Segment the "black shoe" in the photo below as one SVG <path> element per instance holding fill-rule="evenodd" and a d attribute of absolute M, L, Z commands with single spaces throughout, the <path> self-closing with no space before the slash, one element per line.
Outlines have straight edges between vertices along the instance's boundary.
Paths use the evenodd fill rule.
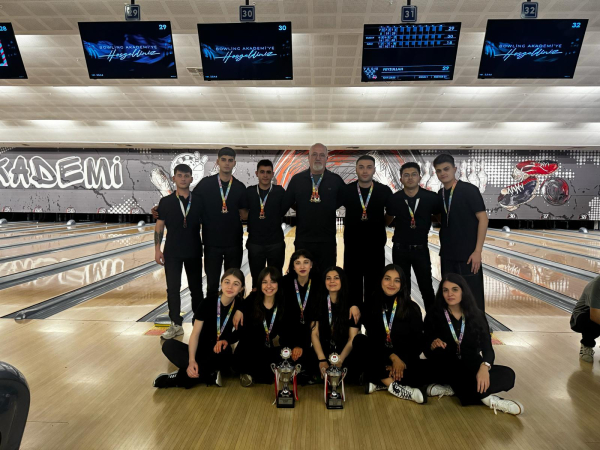
<path fill-rule="evenodd" d="M 153 383 L 153 387 L 160 388 L 166 388 L 177 387 L 177 383 L 176 379 L 177 377 L 178 371 L 170 373 L 163 373 L 158 376 Z"/>

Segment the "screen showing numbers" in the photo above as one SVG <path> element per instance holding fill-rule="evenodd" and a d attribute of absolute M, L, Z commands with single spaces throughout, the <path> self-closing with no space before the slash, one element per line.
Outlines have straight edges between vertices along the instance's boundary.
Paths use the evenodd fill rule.
<path fill-rule="evenodd" d="M 421 24 L 364 25 L 362 65 L 362 74 L 361 81 L 366 82 L 435 80 L 452 80 L 453 76 L 460 32 L 461 23 L 449 23 Z"/>
<path fill-rule="evenodd" d="M 27 75 L 11 23 L 0 23 L 0 79 L 27 79 Z"/>

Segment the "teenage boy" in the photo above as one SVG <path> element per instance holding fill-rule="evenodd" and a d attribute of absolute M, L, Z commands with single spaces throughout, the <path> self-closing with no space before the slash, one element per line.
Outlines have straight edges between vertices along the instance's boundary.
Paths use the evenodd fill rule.
<path fill-rule="evenodd" d="M 470 287 L 479 308 L 485 312 L 483 271 L 481 265 L 483 247 L 488 225 L 488 218 L 483 199 L 477 187 L 472 184 L 458 180 L 455 176 L 457 170 L 453 157 L 448 154 L 440 154 L 435 159 L 433 163 L 437 177 L 443 185 L 438 194 L 442 205 L 440 244 L 441 271 L 443 275 L 447 273 L 455 273 L 464 277 Z"/>
<path fill-rule="evenodd" d="M 191 167 L 184 164 L 179 164 L 174 169 L 173 180 L 176 186 L 175 192 L 161 199 L 157 208 L 158 214 L 154 235 L 155 245 L 155 261 L 164 266 L 167 285 L 167 299 L 171 324 L 167 331 L 162 335 L 162 339 L 171 339 L 184 333 L 180 312 L 181 306 L 180 295 L 182 270 L 185 266 L 189 287 L 191 294 L 192 306 L 194 311 L 203 299 L 202 282 L 202 243 L 200 235 L 201 217 L 201 210 L 199 198 L 190 192 L 189 187 L 193 180 Z M 165 227 L 168 231 L 163 253 L 161 248 Z"/>
<path fill-rule="evenodd" d="M 426 310 L 430 309 L 434 302 L 435 295 L 432 283 L 432 277 L 430 253 L 428 245 L 428 236 L 432 221 L 432 215 L 438 215 L 441 211 L 441 204 L 436 193 L 420 188 L 421 173 L 419 165 L 415 162 L 407 162 L 400 169 L 401 181 L 404 187 L 390 198 L 387 209 L 388 221 L 391 221 L 395 216 L 395 226 L 392 255 L 394 264 L 398 265 L 404 270 L 409 287 L 411 282 L 411 267 L 415 273 L 416 279 Z"/>

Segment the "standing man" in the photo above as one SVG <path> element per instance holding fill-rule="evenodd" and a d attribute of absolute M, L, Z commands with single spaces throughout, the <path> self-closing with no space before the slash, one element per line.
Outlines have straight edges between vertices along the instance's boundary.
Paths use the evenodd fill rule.
<path fill-rule="evenodd" d="M 483 272 L 481 265 L 483 247 L 488 225 L 488 218 L 483 199 L 477 187 L 469 183 L 456 180 L 455 175 L 457 170 L 453 157 L 448 154 L 440 154 L 435 159 L 433 163 L 437 177 L 443 185 L 439 192 L 439 197 L 442 202 L 442 214 L 440 236 L 441 247 L 440 252 L 442 275 L 449 273 L 455 273 L 464 277 L 470 287 L 479 308 L 485 313 L 484 286 Z"/>
<path fill-rule="evenodd" d="M 318 143 L 311 146 L 309 153 L 309 168 L 293 176 L 287 188 L 283 203 L 283 211 L 287 211 L 290 207 L 295 206 L 297 221 L 295 245 L 296 250 L 304 249 L 310 251 L 314 257 L 316 269 L 322 271 L 329 267 L 336 265 L 337 254 L 336 241 L 336 210 L 343 205 L 343 191 L 345 184 L 340 176 L 326 169 L 328 151 L 325 145 Z"/>
<path fill-rule="evenodd" d="M 416 279 L 427 312 L 433 304 L 435 297 L 432 280 L 430 252 L 428 246 L 428 236 L 432 221 L 432 215 L 438 215 L 441 211 L 441 204 L 436 193 L 420 188 L 421 173 L 419 165 L 415 162 L 407 162 L 400 169 L 401 181 L 404 187 L 390 198 L 387 209 L 389 223 L 395 217 L 396 221 L 393 239 L 393 262 L 401 267 L 405 274 L 409 287 L 411 283 L 411 267 L 414 271 Z"/>
<path fill-rule="evenodd" d="M 246 245 L 248 252 L 248 258 L 253 284 L 253 290 L 260 288 L 256 283 L 260 272 L 266 265 L 276 267 L 282 272 L 285 258 L 285 244 L 283 231 L 281 226 L 283 217 L 287 211 L 282 207 L 285 190 L 280 186 L 272 184 L 274 174 L 272 161 L 264 159 L 258 162 L 256 174 L 259 184 L 247 187 L 247 203 L 249 208 L 248 219 L 248 237 Z"/>
<path fill-rule="evenodd" d="M 161 337 L 166 340 L 185 334 L 182 325 L 180 293 L 182 268 L 185 267 L 194 311 L 203 299 L 202 282 L 202 243 L 200 235 L 201 217 L 201 207 L 199 199 L 189 191 L 189 187 L 193 180 L 191 167 L 184 164 L 179 164 L 174 169 L 173 180 L 176 186 L 176 191 L 160 200 L 158 207 L 158 219 L 156 223 L 154 236 L 155 244 L 155 261 L 164 266 L 167 285 L 167 299 L 171 324 L 167 330 Z M 163 253 L 161 249 L 165 226 L 169 231 Z"/>
<path fill-rule="evenodd" d="M 344 190 L 344 204 L 346 211 L 344 233 L 344 268 L 349 280 L 350 290 L 362 304 L 363 296 L 367 298 L 379 285 L 382 271 L 385 266 L 385 247 L 387 239 L 385 216 L 385 207 L 392 195 L 392 190 L 387 186 L 373 180 L 376 169 L 375 160 L 371 155 L 362 155 L 357 159 L 356 164 L 357 181 L 348 184 Z"/>

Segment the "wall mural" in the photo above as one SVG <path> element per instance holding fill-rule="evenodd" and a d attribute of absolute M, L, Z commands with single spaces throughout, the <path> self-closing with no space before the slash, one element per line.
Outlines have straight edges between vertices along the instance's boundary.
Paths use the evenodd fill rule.
<path fill-rule="evenodd" d="M 180 163 L 188 164 L 193 170 L 194 186 L 204 177 L 217 173 L 216 150 L 193 151 L 189 150 L 172 151 L 144 149 L 97 149 L 24 149 L 2 148 L 0 152 L 0 190 L 4 190 L 0 200 L 0 212 L 38 212 L 132 214 L 146 214 L 162 197 L 170 194 L 174 188 L 171 178 L 173 168 Z M 582 150 L 546 151 L 525 151 L 472 149 L 449 151 L 456 159 L 458 179 L 476 185 L 484 198 L 491 219 L 577 219 L 600 220 L 600 152 Z M 376 159 L 376 180 L 390 186 L 394 192 L 402 188 L 399 171 L 402 164 L 409 161 L 417 161 L 423 174 L 421 187 L 436 192 L 441 185 L 434 172 L 432 161 L 439 152 L 434 150 L 409 151 L 391 150 L 365 152 L 345 150 L 331 152 L 327 167 L 341 176 L 347 183 L 355 180 L 355 161 L 360 154 L 369 153 Z M 234 175 L 246 185 L 256 184 L 256 163 L 261 159 L 270 159 L 274 162 L 277 184 L 286 187 L 293 175 L 308 168 L 307 151 L 288 150 L 284 151 L 239 151 Z"/>

